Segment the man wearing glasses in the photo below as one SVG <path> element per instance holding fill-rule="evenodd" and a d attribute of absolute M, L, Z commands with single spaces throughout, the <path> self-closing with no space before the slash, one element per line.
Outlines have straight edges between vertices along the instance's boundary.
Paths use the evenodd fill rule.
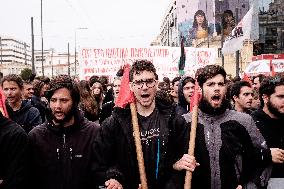
<path fill-rule="evenodd" d="M 169 152 L 168 145 L 171 121 L 174 111 L 174 106 L 166 103 L 163 100 L 156 97 L 158 82 L 158 78 L 155 67 L 150 61 L 144 60 L 139 60 L 133 63 L 130 72 L 131 89 L 135 96 L 138 119 L 138 123 L 140 128 L 140 133 L 148 186 L 149 189 L 154 189 L 165 188 L 165 184 L 169 179 L 170 170 L 172 166 L 167 160 L 166 156 Z M 94 148 L 95 153 L 93 166 L 94 178 L 99 181 L 98 185 L 103 185 L 108 189 L 123 189 L 121 188 L 138 189 L 140 181 L 133 137 L 133 132 L 131 124 L 131 115 L 129 106 L 123 109 L 115 106 L 112 116 L 106 119 L 103 123 L 98 137 L 95 143 Z"/>

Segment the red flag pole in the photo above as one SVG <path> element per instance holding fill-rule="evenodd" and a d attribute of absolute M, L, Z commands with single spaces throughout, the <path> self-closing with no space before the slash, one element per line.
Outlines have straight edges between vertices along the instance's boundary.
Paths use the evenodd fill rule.
<path fill-rule="evenodd" d="M 190 156 L 194 156 L 195 145 L 196 133 L 198 118 L 198 111 L 199 93 L 199 88 L 197 82 L 195 85 L 195 89 L 193 97 L 191 101 L 192 103 L 191 109 L 192 113 L 192 120 L 191 124 L 190 137 L 189 144 L 188 153 Z M 192 172 L 190 171 L 186 171 L 185 181 L 184 185 L 184 189 L 191 189 L 192 179 Z"/>
<path fill-rule="evenodd" d="M 130 105 L 132 119 L 132 123 L 134 135 L 134 139 L 136 148 L 136 151 L 138 163 L 139 172 L 140 176 L 140 180 L 142 188 L 143 189 L 148 189 L 147 182 L 146 174 L 145 169 L 143 153 L 142 148 L 140 133 L 138 123 L 137 112 L 136 108 L 136 104 L 132 102 Z"/>

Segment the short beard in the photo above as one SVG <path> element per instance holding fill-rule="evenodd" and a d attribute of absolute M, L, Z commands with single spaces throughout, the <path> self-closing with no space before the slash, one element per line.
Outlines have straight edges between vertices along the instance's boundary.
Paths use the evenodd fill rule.
<path fill-rule="evenodd" d="M 205 113 L 211 115 L 219 115 L 225 112 L 228 107 L 228 103 L 226 99 L 224 98 L 221 103 L 221 106 L 216 108 L 212 107 L 212 105 L 204 98 L 202 98 L 199 105 L 200 110 Z"/>
<path fill-rule="evenodd" d="M 269 112 L 275 116 L 280 119 L 281 117 L 283 120 L 284 116 L 284 113 L 282 113 L 279 111 L 278 110 L 271 102 L 269 98 L 269 102 L 268 100 L 267 105 Z"/>
<path fill-rule="evenodd" d="M 52 114 L 52 118 L 55 123 L 59 125 L 62 125 L 67 122 L 70 121 L 75 114 L 76 110 L 73 106 L 72 109 L 68 112 L 65 114 L 64 112 L 65 117 L 61 120 L 59 120 L 53 115 L 55 114 Z"/>

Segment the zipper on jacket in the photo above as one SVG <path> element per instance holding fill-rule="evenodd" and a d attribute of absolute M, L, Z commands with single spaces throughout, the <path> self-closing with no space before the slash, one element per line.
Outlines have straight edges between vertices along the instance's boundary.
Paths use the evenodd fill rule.
<path fill-rule="evenodd" d="M 67 135 L 63 134 L 63 146 L 64 150 L 66 146 L 66 136 Z"/>
<path fill-rule="evenodd" d="M 59 148 L 56 149 L 57 155 L 57 159 L 59 160 L 60 159 Z"/>

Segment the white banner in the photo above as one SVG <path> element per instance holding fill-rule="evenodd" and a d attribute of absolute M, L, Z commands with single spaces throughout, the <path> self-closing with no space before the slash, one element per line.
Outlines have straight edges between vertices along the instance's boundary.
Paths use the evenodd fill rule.
<path fill-rule="evenodd" d="M 142 59 L 146 59 L 152 61 L 155 66 L 158 75 L 160 80 L 164 77 L 168 77 L 172 79 L 178 75 L 178 63 L 180 56 L 181 47 L 153 46 L 145 48 L 84 48 L 80 49 L 79 60 L 79 76 L 80 80 L 88 80 L 91 76 L 95 75 L 100 76 L 104 75 L 109 77 L 109 80 L 112 81 L 116 73 L 123 65 L 128 64 L 132 65 L 135 60 Z M 216 50 L 212 48 L 200 48 L 186 47 L 185 50 L 186 55 L 185 74 L 189 75 L 194 76 L 197 69 L 206 65 L 211 64 L 215 64 L 216 56 Z"/>
<path fill-rule="evenodd" d="M 250 36 L 252 23 L 253 7 L 247 12 L 247 13 L 244 17 L 232 31 L 230 35 L 226 38 L 224 44 L 223 43 L 222 53 L 225 54 L 230 54 L 234 53 L 238 50 L 241 50 L 242 46 L 243 48 L 243 43 L 245 39 L 250 39 Z"/>

